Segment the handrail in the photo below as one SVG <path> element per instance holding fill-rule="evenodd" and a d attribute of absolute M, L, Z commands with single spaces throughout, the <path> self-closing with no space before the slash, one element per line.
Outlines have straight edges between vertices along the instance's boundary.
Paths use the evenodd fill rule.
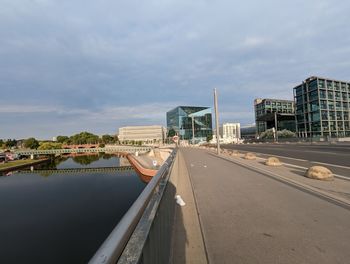
<path fill-rule="evenodd" d="M 173 151 L 168 158 L 160 168 L 157 173 L 147 185 L 137 199 L 129 209 L 98 250 L 89 262 L 89 264 L 107 264 L 116 263 L 116 262 L 122 253 L 129 239 L 140 219 L 145 209 L 155 190 L 158 186 L 161 180 L 168 171 L 171 164 L 176 154 L 176 150 Z"/>

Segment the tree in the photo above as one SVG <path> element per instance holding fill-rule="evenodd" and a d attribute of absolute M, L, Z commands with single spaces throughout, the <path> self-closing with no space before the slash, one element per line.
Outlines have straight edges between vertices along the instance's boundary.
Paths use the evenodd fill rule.
<path fill-rule="evenodd" d="M 64 144 L 68 143 L 69 139 L 69 137 L 67 136 L 57 136 L 57 142 L 60 143 L 66 143 Z"/>
<path fill-rule="evenodd" d="M 3 148 L 4 146 L 4 142 L 1 138 L 0 140 L 0 148 Z"/>
<path fill-rule="evenodd" d="M 10 140 L 12 139 L 8 139 L 5 143 L 5 147 L 8 148 L 15 147 L 17 144 L 17 140 L 14 139 Z"/>
<path fill-rule="evenodd" d="M 38 148 L 38 149 L 43 150 L 57 149 L 61 149 L 62 147 L 62 143 L 61 143 L 45 142 L 41 144 L 40 145 Z"/>
<path fill-rule="evenodd" d="M 274 138 L 274 134 L 273 129 L 269 129 L 265 131 L 260 134 L 260 138 L 263 139 L 272 139 Z"/>
<path fill-rule="evenodd" d="M 107 144 L 113 143 L 115 142 L 115 138 L 113 136 L 106 134 L 107 135 L 102 135 L 102 143 Z"/>
<path fill-rule="evenodd" d="M 99 142 L 99 138 L 98 136 L 88 132 L 82 132 L 78 134 L 76 134 L 74 135 L 69 138 L 71 142 L 71 144 L 96 144 Z"/>
<path fill-rule="evenodd" d="M 170 129 L 168 132 L 168 137 L 172 137 L 176 135 L 176 133 L 174 129 Z"/>
<path fill-rule="evenodd" d="M 209 142 L 213 139 L 213 135 L 212 134 L 209 134 L 208 136 L 207 134 L 206 141 Z"/>
<path fill-rule="evenodd" d="M 33 138 L 29 138 L 24 141 L 24 144 L 25 148 L 36 149 L 39 147 L 39 143 L 36 139 L 32 137 Z"/>
<path fill-rule="evenodd" d="M 278 137 L 281 138 L 292 138 L 296 137 L 296 134 L 293 132 L 289 130 L 283 129 L 285 130 L 278 131 L 277 134 L 278 132 Z"/>

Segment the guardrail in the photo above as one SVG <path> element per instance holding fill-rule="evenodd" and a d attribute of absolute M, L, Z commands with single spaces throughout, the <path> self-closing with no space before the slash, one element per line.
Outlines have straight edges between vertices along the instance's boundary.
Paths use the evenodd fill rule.
<path fill-rule="evenodd" d="M 156 224 L 157 240 L 160 240 L 159 230 L 164 229 L 165 241 L 158 241 L 158 243 L 166 245 L 166 248 L 170 251 L 171 222 L 173 210 L 170 206 L 165 206 L 167 213 L 157 213 L 160 204 L 167 186 L 168 179 L 178 150 L 175 149 L 168 158 L 145 188 L 138 198 L 130 208 L 92 258 L 88 264 L 103 264 L 120 263 L 139 263 L 142 258 L 142 263 L 166 263 L 162 260 L 167 258 L 169 254 L 160 252 L 163 250 L 156 250 L 159 254 L 153 257 L 150 249 L 155 245 L 147 245 L 147 241 L 152 240 L 150 237 L 150 231 Z M 172 192 L 168 192 L 168 201 L 170 198 L 174 209 L 174 199 L 175 191 L 172 187 Z M 146 257 L 149 261 L 143 261 Z M 157 214 L 161 217 L 156 218 Z"/>

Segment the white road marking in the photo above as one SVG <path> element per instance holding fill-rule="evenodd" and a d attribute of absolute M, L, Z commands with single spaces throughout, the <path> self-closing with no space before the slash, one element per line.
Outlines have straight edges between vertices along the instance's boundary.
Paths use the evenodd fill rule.
<path fill-rule="evenodd" d="M 348 169 L 350 169 L 350 167 L 346 166 L 337 165 L 326 163 L 312 161 L 310 162 L 315 163 L 325 165 L 336 167 Z"/>

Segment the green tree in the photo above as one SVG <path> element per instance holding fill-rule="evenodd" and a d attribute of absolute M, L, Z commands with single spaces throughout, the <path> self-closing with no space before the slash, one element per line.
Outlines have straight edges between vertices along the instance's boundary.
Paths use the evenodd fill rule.
<path fill-rule="evenodd" d="M 17 140 L 14 139 L 10 140 L 12 139 L 8 139 L 5 143 L 5 147 L 8 148 L 15 147 L 17 144 Z"/>
<path fill-rule="evenodd" d="M 113 136 L 106 134 L 107 135 L 102 135 L 102 143 L 107 144 L 115 143 L 115 138 Z"/>
<path fill-rule="evenodd" d="M 98 136 L 88 132 L 82 132 L 78 134 L 76 134 L 74 135 L 69 138 L 71 142 L 71 144 L 96 144 L 99 142 L 99 138 Z"/>
<path fill-rule="evenodd" d="M 57 136 L 57 142 L 60 143 L 68 143 L 69 141 L 69 137 L 67 136 Z"/>
<path fill-rule="evenodd" d="M 278 137 L 281 138 L 292 138 L 296 137 L 296 134 L 293 132 L 289 130 L 283 129 L 285 130 L 278 131 L 277 134 L 278 132 Z"/>
<path fill-rule="evenodd" d="M 39 143 L 36 139 L 32 137 L 33 138 L 29 138 L 24 141 L 24 146 L 25 148 L 36 149 L 39 147 Z"/>
<path fill-rule="evenodd" d="M 213 135 L 212 134 L 208 134 L 210 135 L 207 135 L 206 140 L 208 142 L 212 140 L 213 139 Z"/>
<path fill-rule="evenodd" d="M 1 138 L 0 141 L 0 148 L 4 148 L 4 142 Z"/>
<path fill-rule="evenodd" d="M 168 137 L 172 137 L 176 135 L 176 133 L 174 129 L 170 129 L 168 132 Z"/>
<path fill-rule="evenodd" d="M 61 143 L 45 142 L 41 144 L 40 145 L 38 148 L 38 149 L 43 150 L 57 149 L 61 149 L 62 147 L 62 143 Z"/>

